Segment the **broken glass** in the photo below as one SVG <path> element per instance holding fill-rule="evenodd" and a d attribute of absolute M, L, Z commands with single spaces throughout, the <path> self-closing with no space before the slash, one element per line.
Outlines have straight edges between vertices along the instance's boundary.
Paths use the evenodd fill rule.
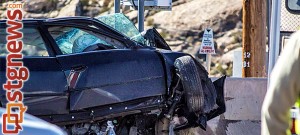
<path fill-rule="evenodd" d="M 115 13 L 117 14 L 112 14 L 103 16 L 95 17 L 98 20 L 109 26 L 119 32 L 128 37 L 132 40 L 133 40 L 139 43 L 144 45 L 145 44 L 145 40 L 144 38 L 135 26 L 124 14 L 120 13 Z"/>

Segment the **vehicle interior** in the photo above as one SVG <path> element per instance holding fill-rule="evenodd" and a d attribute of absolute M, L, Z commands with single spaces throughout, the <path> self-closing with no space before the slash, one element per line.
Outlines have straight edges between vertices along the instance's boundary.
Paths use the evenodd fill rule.
<path fill-rule="evenodd" d="M 35 28 L 24 28 L 21 30 L 23 33 L 23 40 L 22 38 L 23 44 L 23 49 L 22 53 L 26 56 L 49 56 L 49 55 L 46 48 L 45 49 L 45 45 L 44 41 L 40 35 L 39 31 Z M 5 47 L 6 43 L 6 35 L 7 37 L 6 29 L 4 28 L 0 28 L 0 56 L 4 56 L 7 55 L 8 51 L 7 53 Z"/>
<path fill-rule="evenodd" d="M 107 36 L 101 35 L 92 31 L 82 29 L 78 28 L 63 26 L 53 26 L 48 28 L 48 30 L 50 34 L 53 38 L 62 52 L 63 54 L 80 53 L 86 51 L 85 49 L 91 46 L 93 46 L 94 50 L 98 50 L 100 48 L 101 50 L 108 49 L 123 49 L 126 47 L 122 43 L 115 39 L 111 38 Z M 89 51 L 92 51 L 90 47 Z M 99 46 L 99 48 L 96 47 Z"/>

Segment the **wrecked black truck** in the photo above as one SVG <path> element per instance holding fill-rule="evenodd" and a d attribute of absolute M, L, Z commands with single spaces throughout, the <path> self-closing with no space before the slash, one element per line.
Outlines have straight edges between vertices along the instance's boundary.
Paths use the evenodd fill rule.
<path fill-rule="evenodd" d="M 30 70 L 30 79 L 25 83 L 22 90 L 24 95 L 23 101 L 28 108 L 27 113 L 31 114 L 62 127 L 70 134 L 104 134 L 109 127 L 117 134 L 162 134 L 191 127 L 199 126 L 205 130 L 207 121 L 225 112 L 225 104 L 223 90 L 225 77 L 220 78 L 213 83 L 209 77 L 206 70 L 198 61 L 188 54 L 172 51 L 168 45 L 154 28 L 140 34 L 133 23 L 122 14 L 114 14 L 95 18 L 79 17 L 73 17 L 49 19 L 31 19 L 23 20 L 23 60 L 24 65 Z M 6 54 L 5 48 L 6 40 L 6 20 L 0 20 L 0 67 L 1 71 L 0 78 L 1 85 L 6 82 L 5 72 Z M 5 107 L 7 102 L 5 92 L 1 86 L 1 106 Z M 179 123 L 172 122 L 175 117 L 180 119 Z"/>

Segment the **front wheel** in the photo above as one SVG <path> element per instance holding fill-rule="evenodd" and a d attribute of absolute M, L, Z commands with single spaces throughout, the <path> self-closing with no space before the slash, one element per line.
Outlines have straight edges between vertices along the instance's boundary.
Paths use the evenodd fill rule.
<path fill-rule="evenodd" d="M 177 71 L 177 72 L 180 76 L 182 83 L 186 99 L 187 106 L 190 112 L 201 112 L 203 111 L 204 103 L 204 95 L 202 87 L 201 80 L 197 66 L 195 62 L 191 56 L 184 56 L 176 59 L 174 65 Z"/>

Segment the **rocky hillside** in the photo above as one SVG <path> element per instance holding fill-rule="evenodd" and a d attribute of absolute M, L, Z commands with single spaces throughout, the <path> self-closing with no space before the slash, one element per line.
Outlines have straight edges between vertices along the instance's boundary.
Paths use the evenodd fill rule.
<path fill-rule="evenodd" d="M 154 15 L 148 18 L 147 17 L 148 21 L 152 19 L 155 26 L 160 29 L 162 34 L 175 51 L 181 51 L 185 52 L 190 53 L 199 58 L 206 58 L 198 54 L 202 39 L 204 29 L 208 27 L 212 28 L 214 31 L 216 54 L 217 55 L 213 55 L 212 63 L 212 67 L 211 74 L 215 75 L 219 75 L 223 74 L 232 75 L 232 70 L 233 50 L 241 47 L 242 26 L 241 22 L 242 18 L 242 2 L 239 0 L 200 0 L 186 1 L 182 0 L 181 4 L 173 7 L 172 12 L 161 12 Z"/>
<path fill-rule="evenodd" d="M 209 27 L 214 30 L 215 46 L 217 54 L 213 55 L 212 62 L 212 67 L 211 74 L 217 76 L 224 74 L 231 75 L 232 73 L 232 69 L 233 51 L 236 50 L 241 49 L 242 23 L 241 24 L 242 16 L 242 2 L 238 0 L 173 0 L 173 6 L 172 11 L 145 11 L 146 18 L 145 21 L 146 28 L 154 27 L 158 29 L 162 36 L 163 36 L 174 51 L 180 51 L 189 53 L 193 55 L 203 62 L 205 57 L 204 55 L 199 55 L 198 53 L 201 43 L 203 32 L 205 28 Z M 26 0 L 26 4 L 24 5 L 25 17 L 28 18 L 49 18 L 69 16 L 88 16 L 92 17 L 109 13 L 113 13 L 113 0 Z M 137 12 L 129 9 L 128 7 L 123 7 L 122 10 L 135 24 L 137 20 Z M 0 17 L 4 19 L 5 4 L 0 9 Z"/>

